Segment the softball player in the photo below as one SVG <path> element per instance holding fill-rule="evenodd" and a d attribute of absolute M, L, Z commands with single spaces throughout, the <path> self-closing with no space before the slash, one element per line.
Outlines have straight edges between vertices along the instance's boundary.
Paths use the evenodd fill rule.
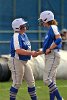
<path fill-rule="evenodd" d="M 39 21 L 40 19 L 41 21 L 41 25 L 43 25 L 43 26 L 48 28 L 49 29 L 47 34 L 46 35 L 44 40 L 43 47 L 42 51 L 40 51 L 34 54 L 36 55 L 33 56 L 37 56 L 37 55 L 45 53 L 45 67 L 44 71 L 43 78 L 45 84 L 48 85 L 50 97 L 50 100 L 54 100 L 56 96 L 57 100 L 63 100 L 63 99 L 60 94 L 56 85 L 56 81 L 55 78 L 56 80 L 56 75 L 57 67 L 60 61 L 59 50 L 60 52 L 61 45 L 61 41 L 62 41 L 59 31 L 58 32 L 57 22 L 54 18 L 54 14 L 50 11 L 43 11 L 40 15 Z"/>
<path fill-rule="evenodd" d="M 25 32 L 27 30 L 26 23 L 28 22 L 24 21 L 25 20 L 21 18 L 15 19 L 12 23 L 12 27 L 14 31 L 14 34 L 11 40 L 10 48 L 11 50 L 11 56 L 9 61 L 9 65 L 10 71 L 11 69 L 13 83 L 10 89 L 10 100 L 16 100 L 16 96 L 19 88 L 22 83 L 23 78 L 25 78 L 26 81 L 28 85 L 28 91 L 30 95 L 31 99 L 32 100 L 37 100 L 35 85 L 35 82 L 33 74 L 31 69 L 27 62 L 29 60 L 30 60 L 32 54 L 33 56 L 35 51 L 31 51 L 31 46 L 30 41 L 29 41 L 27 36 Z"/>

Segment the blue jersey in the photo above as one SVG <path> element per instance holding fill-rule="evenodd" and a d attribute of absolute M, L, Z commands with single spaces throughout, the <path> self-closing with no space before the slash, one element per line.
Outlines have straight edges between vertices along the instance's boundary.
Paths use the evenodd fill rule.
<path fill-rule="evenodd" d="M 29 40 L 26 34 L 25 33 L 23 34 L 18 33 L 14 33 L 13 38 L 12 36 L 10 47 L 11 57 L 14 57 L 20 60 L 26 61 L 30 59 L 31 57 L 32 56 L 24 55 L 20 55 L 15 52 L 17 50 L 15 49 L 20 49 L 31 50 L 31 45 Z"/>
<path fill-rule="evenodd" d="M 55 40 L 55 35 L 56 35 L 60 34 L 58 30 L 58 27 L 55 25 L 51 25 L 48 32 L 45 37 L 43 45 L 43 52 L 47 51 L 45 50 L 51 47 L 50 46 L 54 43 L 56 39 Z M 53 49 L 58 49 L 58 50 L 61 48 L 61 44 L 62 43 L 58 44 L 56 48 Z"/>

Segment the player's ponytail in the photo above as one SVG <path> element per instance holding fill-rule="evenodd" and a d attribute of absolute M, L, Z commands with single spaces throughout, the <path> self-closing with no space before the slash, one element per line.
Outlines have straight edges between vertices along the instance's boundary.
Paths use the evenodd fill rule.
<path fill-rule="evenodd" d="M 58 25 L 58 23 L 55 19 L 53 20 L 52 20 L 48 22 L 46 22 L 50 25 Z"/>

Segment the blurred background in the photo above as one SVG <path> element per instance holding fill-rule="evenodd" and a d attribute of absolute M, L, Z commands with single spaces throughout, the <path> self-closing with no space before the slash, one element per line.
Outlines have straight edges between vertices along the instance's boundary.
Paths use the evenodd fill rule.
<path fill-rule="evenodd" d="M 21 17 L 25 19 L 27 22 L 28 20 L 29 27 L 29 31 L 28 29 L 27 34 L 31 42 L 32 48 L 32 50 L 36 50 L 42 47 L 42 43 L 46 32 L 47 32 L 47 29 L 46 28 L 44 29 L 39 26 L 38 20 L 40 13 L 41 12 L 45 10 L 50 10 L 55 14 L 55 18 L 58 22 L 59 31 L 61 32 L 62 29 L 67 29 L 67 12 L 66 14 L 67 7 L 66 9 L 67 4 L 67 0 L 54 0 L 56 1 L 52 0 L 18 0 L 20 1 L 16 0 L 10 0 L 4 1 L 6 0 L 0 0 L 0 55 L 7 54 L 11 53 L 10 52 L 10 41 L 12 34 L 13 36 L 13 31 L 11 25 L 12 21 L 16 18 L 20 18 Z M 66 43 L 67 41 L 63 41 Z M 66 46 L 65 49 L 67 50 Z"/>

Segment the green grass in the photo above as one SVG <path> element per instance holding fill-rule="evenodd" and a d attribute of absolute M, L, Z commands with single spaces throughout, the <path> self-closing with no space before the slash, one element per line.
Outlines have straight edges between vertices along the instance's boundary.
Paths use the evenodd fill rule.
<path fill-rule="evenodd" d="M 49 100 L 49 94 L 47 86 L 45 86 L 42 80 L 38 80 L 37 82 L 36 80 L 36 91 L 37 89 L 36 93 L 37 91 L 38 100 Z M 9 90 L 11 86 L 12 82 L 3 82 L 1 83 L 0 81 L 0 100 L 9 100 Z M 19 90 L 17 97 L 17 100 L 30 100 L 29 93 L 28 95 L 27 89 L 27 85 L 25 81 L 23 81 L 22 85 Z M 67 100 L 67 80 L 57 80 L 57 85 L 61 95 L 64 97 L 64 100 Z"/>

